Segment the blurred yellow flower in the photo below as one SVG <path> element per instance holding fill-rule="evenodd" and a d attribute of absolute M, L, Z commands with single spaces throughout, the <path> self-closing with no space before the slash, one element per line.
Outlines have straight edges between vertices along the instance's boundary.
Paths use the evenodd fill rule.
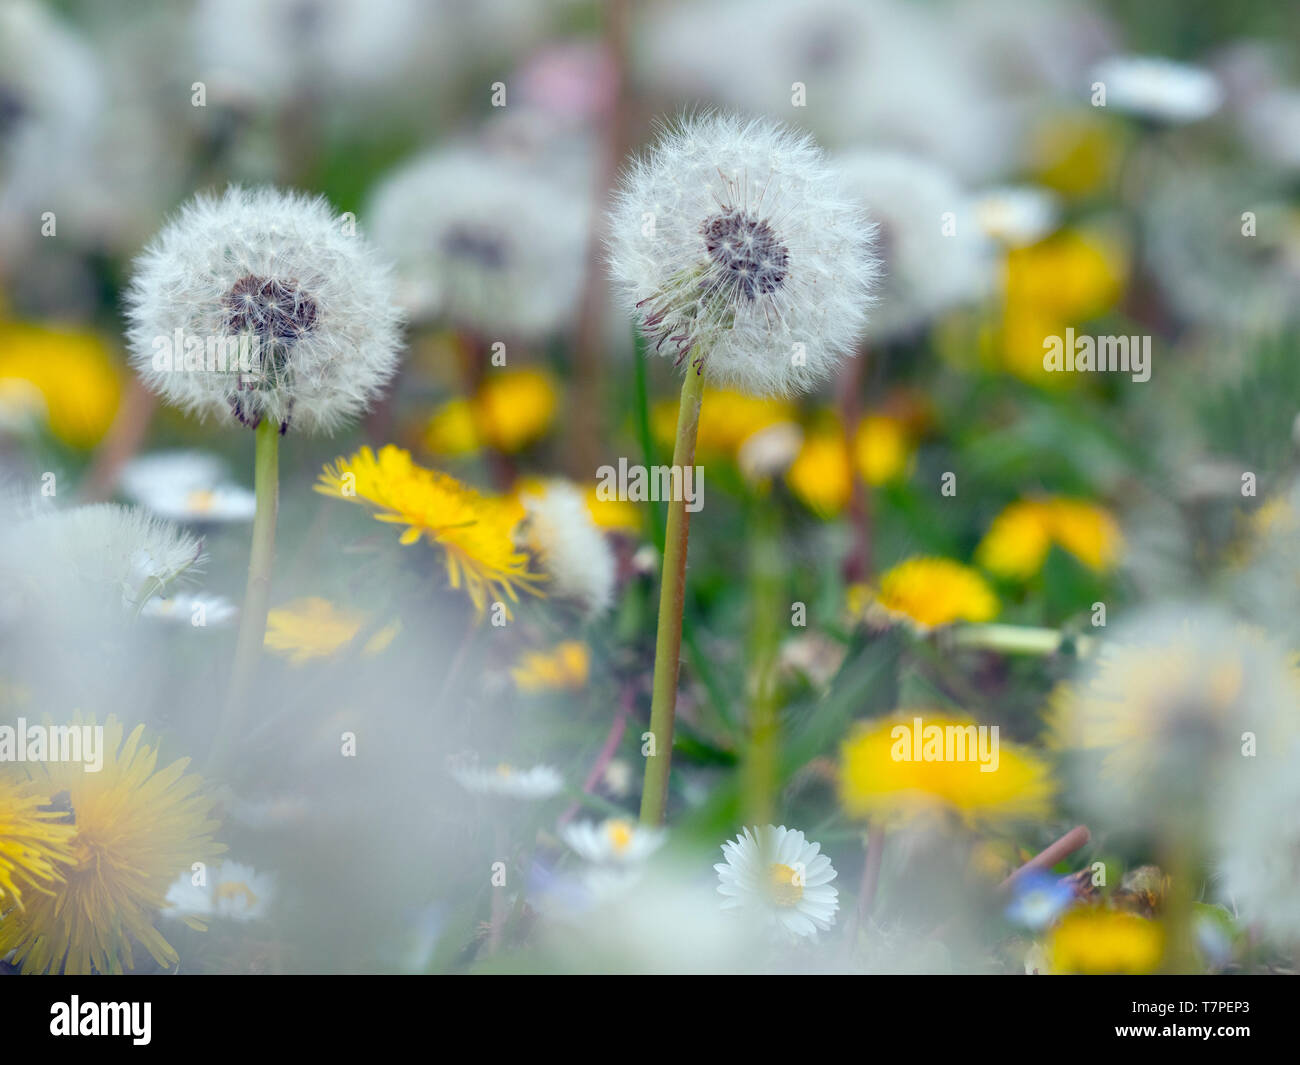
<path fill-rule="evenodd" d="M 1053 542 L 1096 572 L 1105 572 L 1115 565 L 1123 545 L 1118 525 L 1106 509 L 1084 500 L 1056 497 L 1047 499 L 1018 501 L 1007 506 L 994 520 L 976 551 L 976 563 L 989 572 L 1006 579 L 1025 580 L 1039 573 Z"/>
<path fill-rule="evenodd" d="M 123 372 L 99 336 L 89 331 L 64 329 L 24 322 L 0 322 L 0 379 L 20 379 L 30 382 L 42 395 L 51 433 L 62 442 L 74 448 L 88 449 L 97 444 L 107 431 L 116 415 L 123 387 Z"/>
<path fill-rule="evenodd" d="M 882 575 L 875 589 L 851 588 L 849 593 L 850 607 L 863 607 L 870 620 L 889 623 L 904 620 L 923 630 L 946 625 L 959 621 L 982 622 L 993 619 L 1000 609 L 997 597 L 982 576 L 973 569 L 953 560 L 935 557 L 917 557 L 903 561 Z"/>
<path fill-rule="evenodd" d="M 506 453 L 515 453 L 544 436 L 553 423 L 558 405 L 558 387 L 554 377 L 548 372 L 533 368 L 511 370 L 503 369 L 490 371 L 474 400 L 475 420 L 482 438 L 489 446 Z"/>
<path fill-rule="evenodd" d="M 906 472 L 912 450 L 906 426 L 900 419 L 888 415 L 872 414 L 861 418 L 855 440 L 854 453 L 856 468 L 868 484 L 876 486 L 898 479 Z"/>
<path fill-rule="evenodd" d="M 57 863 L 70 861 L 71 826 L 64 823 L 67 815 L 48 809 L 49 797 L 35 790 L 25 776 L 6 766 L 0 769 L 0 914 L 14 904 L 23 909 L 23 890 L 50 893 L 50 882 L 57 876 Z"/>
<path fill-rule="evenodd" d="M 595 524 L 602 529 L 637 534 L 643 529 L 642 509 L 637 504 L 627 500 L 615 499 L 602 499 L 598 497 L 597 489 L 594 485 L 587 489 L 586 496 L 587 507 Z"/>
<path fill-rule="evenodd" d="M 735 458 L 740 447 L 750 436 L 776 423 L 797 420 L 794 405 L 783 399 L 754 396 L 734 390 L 706 387 L 702 404 L 697 443 L 697 455 Z M 674 398 L 656 404 L 652 412 L 652 429 L 661 444 L 671 445 L 675 437 L 679 402 Z"/>
<path fill-rule="evenodd" d="M 860 725 L 841 745 L 839 784 L 841 803 L 847 815 L 859 818 L 897 818 L 950 813 L 971 824 L 1044 816 L 1048 811 L 1054 789 L 1046 762 L 1024 746 L 998 741 L 993 749 L 989 732 L 982 747 L 976 724 L 972 718 L 936 711 L 908 710 Z M 995 749 L 996 757 L 980 758 Z"/>
<path fill-rule="evenodd" d="M 314 490 L 331 497 L 374 507 L 376 520 L 405 526 L 399 541 L 406 546 L 424 538 L 444 549 L 450 587 L 465 587 L 480 617 L 485 613 L 489 596 L 496 600 L 518 602 L 518 590 L 542 594 L 534 585 L 545 578 L 529 569 L 529 557 L 515 546 L 515 530 L 526 514 L 522 503 L 515 497 L 484 496 L 446 474 L 416 465 L 408 452 L 388 444 L 377 454 L 365 446 L 349 459 L 340 458 L 325 467 Z"/>
<path fill-rule="evenodd" d="M 1126 265 L 1115 243 L 1099 234 L 1067 228 L 1035 244 L 1010 250 L 1005 261 L 1005 298 L 1001 334 L 1001 352 L 1003 368 L 1037 384 L 1062 387 L 1076 383 L 1077 375 L 1047 373 L 1043 367 L 1044 341 L 1050 336 L 1063 336 L 1066 328 L 1103 314 L 1116 304 L 1126 279 Z"/>
<path fill-rule="evenodd" d="M 1141 975 L 1154 972 L 1160 964 L 1164 947 L 1164 933 L 1160 924 L 1132 913 L 1092 907 L 1079 907 L 1068 912 L 1050 932 L 1047 947 L 1048 961 L 1053 974 L 1105 975 L 1110 974 Z"/>
<path fill-rule="evenodd" d="M 584 642 L 569 640 L 559 644 L 549 652 L 527 651 L 510 673 L 521 692 L 557 691 L 576 691 L 584 688 L 589 678 L 590 666 L 590 650 Z"/>
<path fill-rule="evenodd" d="M 425 428 L 424 443 L 433 453 L 443 455 L 469 454 L 486 445 L 504 453 L 516 453 L 545 436 L 553 424 L 558 404 L 558 386 L 552 374 L 539 369 L 492 369 L 476 395 L 469 399 L 460 398 L 449 401 L 436 410 Z"/>
<path fill-rule="evenodd" d="M 458 398 L 446 402 L 435 411 L 424 429 L 424 445 L 432 453 L 444 456 L 460 456 L 474 453 L 482 447 L 482 440 L 476 421 L 473 406 L 469 400 Z"/>
<path fill-rule="evenodd" d="M 842 513 L 851 499 L 853 474 L 848 446 L 842 431 L 837 426 L 825 426 L 805 435 L 801 449 L 786 473 L 786 482 L 793 494 L 821 518 L 830 518 Z"/>
<path fill-rule="evenodd" d="M 1102 190 L 1110 179 L 1118 159 L 1119 147 L 1115 137 L 1116 125 L 1085 112 L 1068 115 L 1053 114 L 1047 117 L 1032 134 L 1031 169 L 1039 183 L 1071 199 L 1082 198 Z"/>
<path fill-rule="evenodd" d="M 190 759 L 181 759 L 157 770 L 158 748 L 144 742 L 144 725 L 137 726 L 125 739 L 123 725 L 110 715 L 103 727 L 103 764 L 99 772 L 87 772 L 80 761 L 27 763 L 35 791 L 49 798 L 58 796 L 71 815 L 71 855 L 55 862 L 57 874 L 49 893 L 28 893 L 23 909 L 7 911 L 0 923 L 0 957 L 14 950 L 14 961 L 24 972 L 87 975 L 93 972 L 112 975 L 134 967 L 133 941 L 142 944 L 158 964 L 170 967 L 179 964 L 178 954 L 153 925 L 178 874 L 190 872 L 193 862 L 208 862 L 226 849 L 211 838 L 219 823 L 211 818 L 214 802 L 203 794 L 201 778 L 185 772 Z"/>
<path fill-rule="evenodd" d="M 1056 315 L 1070 324 L 1100 315 L 1111 308 L 1119 297 L 1125 273 L 1124 265 L 1114 244 L 1097 234 L 1066 228 L 1036 244 L 1008 251 L 1006 266 L 1006 297 L 1009 308 L 1031 307 Z"/>
<path fill-rule="evenodd" d="M 365 614 L 336 607 L 329 601 L 320 597 L 308 597 L 295 600 L 269 611 L 264 644 L 268 649 L 284 655 L 294 665 L 301 665 L 313 659 L 327 657 L 345 648 L 360 632 L 367 619 Z M 377 654 L 390 644 L 400 629 L 399 623 L 394 622 L 373 634 L 362 650 L 366 656 Z"/>

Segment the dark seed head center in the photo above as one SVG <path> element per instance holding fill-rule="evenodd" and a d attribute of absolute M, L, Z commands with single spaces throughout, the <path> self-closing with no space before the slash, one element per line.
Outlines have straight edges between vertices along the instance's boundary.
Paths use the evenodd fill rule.
<path fill-rule="evenodd" d="M 265 342 L 272 343 L 292 342 L 313 330 L 318 311 L 316 302 L 302 291 L 294 280 L 270 279 L 247 275 L 235 282 L 224 298 L 228 328 L 235 333 L 251 332 Z"/>
<path fill-rule="evenodd" d="M 770 225 L 738 208 L 729 208 L 705 220 L 700 229 L 709 256 L 721 275 L 715 282 L 719 287 L 727 287 L 750 300 L 776 291 L 784 282 L 788 272 L 789 252 Z"/>

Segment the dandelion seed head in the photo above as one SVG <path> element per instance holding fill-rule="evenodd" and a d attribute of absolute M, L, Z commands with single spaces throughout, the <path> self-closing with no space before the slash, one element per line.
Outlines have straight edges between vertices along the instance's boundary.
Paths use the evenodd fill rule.
<path fill-rule="evenodd" d="M 601 528 L 594 522 L 583 491 L 566 481 L 553 480 L 521 492 L 521 498 L 528 515 L 524 533 L 525 544 L 539 557 L 541 566 L 550 578 L 547 589 L 549 595 L 576 601 L 590 618 L 598 616 L 609 610 L 614 595 L 616 564 L 612 547 Z"/>
<path fill-rule="evenodd" d="M 323 199 L 267 188 L 249 190 L 233 187 L 220 197 L 200 196 L 190 202 L 136 261 L 134 279 L 128 293 L 128 334 L 133 364 L 148 386 L 172 404 L 199 416 L 256 425 L 264 416 L 286 427 L 329 433 L 363 412 L 383 389 L 397 367 L 401 317 L 391 301 L 390 271 L 367 242 L 334 214 Z M 227 364 L 210 364 L 209 344 L 227 344 Z M 197 357 L 176 349 L 176 337 L 205 345 Z M 234 363 L 241 339 L 252 353 L 248 370 Z"/>
<path fill-rule="evenodd" d="M 851 355 L 864 330 L 876 266 L 872 251 L 872 227 L 864 212 L 844 193 L 839 176 L 809 136 L 767 120 L 706 112 L 665 129 L 652 151 L 629 167 L 611 213 L 608 252 L 610 270 L 624 300 L 654 351 L 680 360 L 706 358 L 711 382 L 762 395 L 807 391 L 831 376 L 841 361 Z"/>
<path fill-rule="evenodd" d="M 436 317 L 484 336 L 531 339 L 544 337 L 562 327 L 575 312 L 585 271 L 590 212 L 582 198 L 542 174 L 475 147 L 459 146 L 426 154 L 401 167 L 376 190 L 367 212 L 377 244 L 396 261 L 403 304 L 416 317 Z"/>

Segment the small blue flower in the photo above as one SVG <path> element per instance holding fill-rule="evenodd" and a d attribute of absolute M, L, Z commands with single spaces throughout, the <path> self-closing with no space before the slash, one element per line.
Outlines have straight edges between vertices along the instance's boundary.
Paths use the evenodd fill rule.
<path fill-rule="evenodd" d="M 1066 881 L 1046 873 L 1032 872 L 1018 879 L 1014 887 L 1013 901 L 1005 908 L 1005 916 L 1014 923 L 1035 931 L 1042 930 L 1052 923 L 1073 901 L 1074 895 L 1072 886 Z"/>

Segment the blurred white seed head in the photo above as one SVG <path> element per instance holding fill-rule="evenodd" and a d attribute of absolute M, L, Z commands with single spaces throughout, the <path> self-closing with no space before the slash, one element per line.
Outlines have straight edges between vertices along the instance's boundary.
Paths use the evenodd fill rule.
<path fill-rule="evenodd" d="M 1237 906 L 1242 921 L 1256 926 L 1279 942 L 1290 943 L 1300 939 L 1300 896 L 1295 887 L 1300 874 L 1300 747 L 1295 737 L 1263 736 L 1256 757 L 1243 767 L 1243 773 L 1215 807 L 1214 832 L 1217 869 L 1222 873 L 1228 898 Z"/>
<path fill-rule="evenodd" d="M 17 520 L 0 535 L 0 597 L 8 608 L 17 605 L 32 618 L 55 617 L 62 612 L 85 617 L 126 617 L 171 585 L 180 575 L 196 571 L 202 560 L 201 544 L 195 537 L 139 509 L 110 504 L 98 504 L 63 510 L 48 510 Z"/>
<path fill-rule="evenodd" d="M 248 190 L 233 186 L 218 198 L 201 195 L 185 206 L 135 262 L 135 275 L 126 297 L 132 362 L 147 385 L 169 402 L 196 415 L 254 426 L 263 418 L 312 432 L 331 432 L 363 412 L 387 384 L 397 366 L 401 316 L 392 303 L 391 272 L 346 216 L 336 217 L 324 199 L 268 188 Z M 251 367 L 244 372 L 241 350 L 252 351 Z M 176 341 L 201 345 L 193 355 Z"/>
<path fill-rule="evenodd" d="M 993 278 L 991 248 L 980 226 L 973 202 L 948 172 L 924 159 L 900 153 L 861 151 L 838 157 L 848 191 L 863 204 L 876 227 L 875 247 L 882 264 L 879 301 L 867 331 L 870 338 L 885 339 L 913 330 L 943 311 L 979 296 Z"/>
<path fill-rule="evenodd" d="M 1134 616 L 1103 644 L 1081 679 L 1054 698 L 1052 728 L 1054 743 L 1067 753 L 1065 775 L 1077 802 L 1100 824 L 1112 828 L 1145 832 L 1177 846 L 1202 849 L 1215 807 L 1254 773 L 1255 759 L 1245 754 L 1246 732 L 1254 735 L 1259 743 L 1279 743 L 1298 734 L 1292 711 L 1300 701 L 1300 675 L 1287 653 L 1264 634 L 1215 609 L 1168 606 Z"/>
<path fill-rule="evenodd" d="M 526 546 L 536 554 L 549 580 L 546 589 L 548 596 L 577 601 L 589 618 L 603 615 L 613 602 L 616 571 L 614 552 L 603 531 L 593 522 L 584 494 L 572 483 L 551 479 L 535 490 L 527 489 L 520 495 L 528 515 L 523 534 Z"/>
<path fill-rule="evenodd" d="M 31 0 L 8 0 L 0 5 L 0 257 L 9 257 L 39 238 L 43 212 L 53 211 L 59 224 L 58 236 L 74 238 L 78 228 L 71 221 L 82 213 L 82 199 L 91 169 L 89 151 L 100 115 L 101 71 L 89 44 L 42 5 Z"/>
<path fill-rule="evenodd" d="M 895 0 L 695 0 L 687 4 L 645 5 L 644 75 L 667 99 L 689 102 L 706 101 L 757 114 L 798 114 L 798 121 L 829 147 L 887 144 L 937 160 L 968 179 L 988 178 L 1004 169 L 1014 125 L 1009 107 L 990 93 L 990 81 L 955 21 L 952 5 L 927 5 Z"/>
<path fill-rule="evenodd" d="M 223 101 L 239 105 L 278 103 L 303 93 L 335 93 L 373 90 L 395 81 L 409 67 L 422 36 L 422 14 L 418 0 L 199 0 L 193 11 L 190 30 L 197 73 Z"/>
<path fill-rule="evenodd" d="M 543 174 L 476 148 L 459 147 L 427 153 L 398 169 L 376 190 L 366 215 L 377 244 L 397 263 L 401 301 L 414 317 L 436 317 L 489 337 L 538 339 L 563 327 L 577 308 L 587 258 L 590 212 L 585 200 Z"/>
<path fill-rule="evenodd" d="M 629 166 L 612 212 L 609 240 L 609 269 L 652 349 L 680 360 L 706 358 L 711 381 L 761 395 L 807 391 L 831 376 L 863 335 L 877 265 L 872 253 L 872 228 L 862 209 L 845 193 L 840 177 L 809 136 L 767 120 L 750 120 L 728 114 L 703 114 L 666 129 L 650 153 Z"/>

